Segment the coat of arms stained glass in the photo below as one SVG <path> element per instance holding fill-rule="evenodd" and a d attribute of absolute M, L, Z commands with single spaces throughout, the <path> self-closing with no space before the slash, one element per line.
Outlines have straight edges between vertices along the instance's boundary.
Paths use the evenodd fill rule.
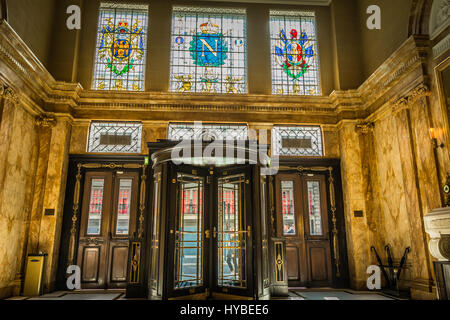
<path fill-rule="evenodd" d="M 321 95 L 318 55 L 318 51 L 314 13 L 310 12 L 287 12 L 271 11 L 270 20 L 270 28 L 272 51 L 272 94 L 297 95 Z"/>
<path fill-rule="evenodd" d="M 93 89 L 100 90 L 117 90 L 140 91 L 144 91 L 145 66 L 148 17 L 148 7 L 141 5 L 126 5 L 102 3 L 100 8 L 98 33 L 93 82 Z"/>
<path fill-rule="evenodd" d="M 246 61 L 246 30 L 245 11 L 237 9 L 213 9 L 189 7 L 173 7 L 171 50 L 171 60 L 170 91 L 174 92 L 229 93 L 247 93 Z"/>

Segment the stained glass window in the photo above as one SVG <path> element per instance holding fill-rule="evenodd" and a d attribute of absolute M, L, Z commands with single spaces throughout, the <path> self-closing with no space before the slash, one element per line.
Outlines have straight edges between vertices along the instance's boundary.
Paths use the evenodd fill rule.
<path fill-rule="evenodd" d="M 133 122 L 92 122 L 90 128 L 88 142 L 88 152 L 99 153 L 141 153 L 142 129 L 142 124 Z"/>
<path fill-rule="evenodd" d="M 282 126 L 275 126 L 272 131 L 272 145 L 274 154 L 282 156 L 323 156 L 323 149 L 322 134 L 320 126 L 298 126 L 294 127 Z"/>
<path fill-rule="evenodd" d="M 170 123 L 168 131 L 168 139 L 176 141 L 185 139 L 198 140 L 203 140 L 207 141 L 212 140 L 248 140 L 248 128 L 246 125 L 230 124 L 211 124 L 189 123 Z"/>
<path fill-rule="evenodd" d="M 245 10 L 237 9 L 223 9 L 187 7 L 174 7 L 172 21 L 171 54 L 170 92 L 178 92 L 223 93 L 247 93 L 246 49 L 246 17 Z"/>
<path fill-rule="evenodd" d="M 321 95 L 318 49 L 316 30 L 315 16 L 313 12 L 296 12 L 272 11 L 270 13 L 270 33 L 272 53 L 272 93 L 286 95 Z"/>
<path fill-rule="evenodd" d="M 148 5 L 117 4 L 109 3 L 101 3 L 99 15 L 94 72 L 93 77 L 93 89 L 98 90 L 117 90 L 140 91 L 144 91 L 145 69 L 145 65 L 147 50 Z"/>

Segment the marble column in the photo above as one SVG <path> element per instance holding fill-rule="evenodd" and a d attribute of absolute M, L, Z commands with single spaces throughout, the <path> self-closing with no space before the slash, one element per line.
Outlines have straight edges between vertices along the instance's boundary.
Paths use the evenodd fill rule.
<path fill-rule="evenodd" d="M 48 160 L 47 169 L 41 183 L 42 193 L 41 195 L 42 199 L 35 199 L 37 203 L 41 202 L 37 208 L 40 212 L 36 212 L 37 217 L 42 217 L 38 223 L 39 231 L 37 236 L 38 242 L 37 251 L 46 253 L 48 254 L 44 282 L 44 290 L 49 291 L 53 290 L 55 285 L 58 262 L 59 249 L 64 205 L 68 164 L 69 149 L 72 123 L 71 119 L 64 117 L 58 117 L 54 119 L 45 118 L 41 119 L 41 126 L 51 126 L 51 134 L 45 133 L 49 135 L 48 152 Z M 43 147 L 41 157 L 43 157 L 41 164 L 45 167 L 46 149 L 48 147 Z M 46 209 L 54 210 L 54 215 L 43 215 Z M 34 241 L 29 243 L 34 244 Z"/>
<path fill-rule="evenodd" d="M 366 282 L 368 277 L 366 272 L 367 268 L 370 264 L 370 240 L 368 234 L 368 226 L 365 213 L 363 217 L 354 217 L 354 211 L 361 211 L 366 212 L 366 206 L 362 165 L 362 152 L 358 137 L 358 133 L 355 128 L 356 123 L 353 121 L 343 121 L 339 126 L 340 145 L 341 157 L 341 169 L 343 185 L 344 205 L 344 212 L 346 224 L 346 233 L 348 253 L 348 258 L 350 278 L 350 284 L 352 288 L 359 290 L 367 289 Z"/>
<path fill-rule="evenodd" d="M 354 127 L 359 135 L 359 142 L 361 150 L 361 160 L 363 180 L 363 192 L 365 196 L 366 206 L 366 210 L 365 214 L 367 223 L 368 231 L 369 245 L 375 247 L 378 253 L 384 251 L 385 244 L 382 236 L 383 232 L 384 221 L 380 205 L 380 194 L 378 184 L 379 180 L 377 162 L 374 156 L 376 152 L 375 150 L 374 131 L 375 124 L 372 122 L 361 122 Z M 378 264 L 373 253 L 371 253 L 368 260 L 373 264 Z"/>

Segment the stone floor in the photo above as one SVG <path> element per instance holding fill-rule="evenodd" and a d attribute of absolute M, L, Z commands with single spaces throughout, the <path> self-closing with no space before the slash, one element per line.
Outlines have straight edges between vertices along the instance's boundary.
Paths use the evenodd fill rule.
<path fill-rule="evenodd" d="M 359 291 L 355 291 L 348 289 L 339 290 L 333 289 L 305 289 L 307 288 L 297 289 L 291 288 L 289 291 L 289 297 L 279 298 L 274 297 L 273 300 L 396 300 L 393 298 L 380 293 L 372 292 Z"/>
<path fill-rule="evenodd" d="M 273 300 L 393 300 L 395 299 L 380 293 L 372 292 L 355 291 L 348 289 L 344 289 L 340 290 L 328 288 L 322 289 L 290 288 L 288 297 L 274 297 Z M 19 296 L 10 298 L 6 300 L 126 300 L 124 290 L 83 290 L 75 292 L 58 291 L 37 297 L 29 297 Z"/>

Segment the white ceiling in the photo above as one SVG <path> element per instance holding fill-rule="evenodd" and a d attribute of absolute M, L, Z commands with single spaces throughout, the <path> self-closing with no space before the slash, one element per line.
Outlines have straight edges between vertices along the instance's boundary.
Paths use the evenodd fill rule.
<path fill-rule="evenodd" d="M 233 2 L 250 3 L 254 3 L 275 4 L 281 4 L 300 5 L 311 5 L 324 6 L 328 6 L 331 2 L 333 0 L 201 0 L 204 1 L 225 2 Z"/>

